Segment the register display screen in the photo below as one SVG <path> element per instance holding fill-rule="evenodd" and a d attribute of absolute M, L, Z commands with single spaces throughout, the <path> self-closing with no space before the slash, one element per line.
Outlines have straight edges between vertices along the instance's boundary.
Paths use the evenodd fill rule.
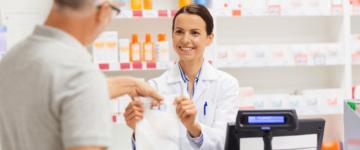
<path fill-rule="evenodd" d="M 248 116 L 248 124 L 285 124 L 285 116 Z"/>

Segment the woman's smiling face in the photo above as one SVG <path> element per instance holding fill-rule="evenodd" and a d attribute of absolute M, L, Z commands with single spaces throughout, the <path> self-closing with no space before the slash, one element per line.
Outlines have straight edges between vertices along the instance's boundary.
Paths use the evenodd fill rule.
<path fill-rule="evenodd" d="M 201 16 L 185 13 L 178 15 L 174 23 L 174 29 L 172 35 L 173 42 L 173 46 L 181 61 L 182 60 L 183 61 L 202 60 L 203 58 L 205 48 L 212 43 L 213 38 L 213 34 L 207 35 L 206 29 L 206 25 L 205 21 L 200 17 Z"/>

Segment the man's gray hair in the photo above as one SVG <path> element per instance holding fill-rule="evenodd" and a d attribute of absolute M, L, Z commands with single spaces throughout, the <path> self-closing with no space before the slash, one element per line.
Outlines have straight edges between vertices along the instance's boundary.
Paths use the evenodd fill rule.
<path fill-rule="evenodd" d="M 54 0 L 55 4 L 60 7 L 75 9 L 76 10 L 84 8 L 90 6 L 97 4 L 97 2 L 100 0 Z"/>

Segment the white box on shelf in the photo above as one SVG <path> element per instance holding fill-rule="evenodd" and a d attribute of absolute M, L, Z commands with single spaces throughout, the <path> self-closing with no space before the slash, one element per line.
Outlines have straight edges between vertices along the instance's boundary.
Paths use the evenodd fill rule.
<path fill-rule="evenodd" d="M 157 48 L 156 47 L 157 53 L 157 61 L 162 62 L 170 62 L 170 44 L 168 40 L 164 38 L 163 40 L 157 42 L 156 46 Z"/>
<path fill-rule="evenodd" d="M 309 52 L 309 56 L 308 65 L 325 65 L 326 63 L 326 55 L 325 53 L 324 46 L 316 44 L 312 44 L 314 45 L 309 45 L 308 47 Z"/>
<path fill-rule="evenodd" d="M 217 60 L 222 60 L 220 61 L 224 60 L 227 60 L 229 56 L 228 53 L 226 46 L 222 45 L 218 45 L 216 48 L 216 56 Z"/>
<path fill-rule="evenodd" d="M 351 11 L 352 15 L 360 15 L 360 5 L 351 5 Z"/>
<path fill-rule="evenodd" d="M 267 0 L 267 4 L 268 6 L 275 5 L 280 5 L 280 7 L 283 3 L 283 0 Z"/>
<path fill-rule="evenodd" d="M 292 95 L 293 96 L 288 96 L 288 100 L 286 101 L 284 105 L 288 107 L 290 109 L 299 109 L 301 106 L 300 100 L 301 98 L 300 96 L 296 96 Z"/>
<path fill-rule="evenodd" d="M 344 14 L 344 9 L 343 11 L 344 7 L 344 5 L 343 1 L 345 0 L 332 0 L 331 9 L 331 14 L 334 15 L 340 15 Z"/>
<path fill-rule="evenodd" d="M 249 61 L 251 60 L 251 56 L 249 52 L 249 47 L 247 46 L 233 46 L 232 49 L 233 47 L 232 52 L 232 54 L 230 54 L 231 62 L 233 64 L 236 66 L 247 66 Z"/>
<path fill-rule="evenodd" d="M 304 45 L 291 45 L 290 48 L 292 50 L 294 63 L 296 65 L 307 65 L 309 62 L 309 54 L 308 47 Z"/>
<path fill-rule="evenodd" d="M 122 63 L 129 63 L 130 61 L 130 40 L 128 39 L 119 39 L 119 62 Z"/>
<path fill-rule="evenodd" d="M 228 0 L 230 5 L 229 4 L 230 9 L 242 9 L 244 4 L 247 0 Z M 216 1 L 218 0 L 213 0 Z"/>
<path fill-rule="evenodd" d="M 121 9 L 121 13 L 117 16 L 114 18 L 132 18 L 133 17 L 133 13 L 131 9 L 127 8 L 123 8 L 125 9 Z"/>
<path fill-rule="evenodd" d="M 228 50 L 227 52 L 223 45 L 219 46 L 218 44 L 216 47 L 215 61 L 214 64 L 216 67 L 222 67 L 226 65 L 228 60 L 228 55 L 229 57 Z"/>
<path fill-rule="evenodd" d="M 250 57 L 249 48 L 248 46 L 230 45 L 228 45 L 223 47 L 225 48 L 224 50 L 227 55 L 227 58 L 223 59 L 223 62 L 226 62 L 226 66 L 233 67 L 238 67 L 247 66 L 251 56 Z"/>
<path fill-rule="evenodd" d="M 332 12 L 332 8 L 333 4 L 332 0 L 320 0 L 320 15 L 330 15 Z"/>
<path fill-rule="evenodd" d="M 331 0 L 331 4 L 334 5 L 342 5 L 344 0 Z"/>
<path fill-rule="evenodd" d="M 230 2 L 232 1 L 228 0 L 214 0 L 212 1 L 213 5 L 212 6 L 214 7 L 211 7 L 215 10 L 222 9 L 230 9 L 230 4 L 231 6 Z"/>
<path fill-rule="evenodd" d="M 267 10 L 269 15 L 276 16 L 280 16 L 282 13 L 283 5 L 282 0 L 268 0 L 267 3 L 267 8 L 268 6 Z"/>
<path fill-rule="evenodd" d="M 244 16 L 262 16 L 267 15 L 267 4 L 265 0 L 244 0 L 242 4 L 242 11 Z"/>
<path fill-rule="evenodd" d="M 226 45 L 222 45 L 220 46 L 221 45 L 217 46 L 217 59 L 216 63 L 217 63 L 219 67 L 228 66 L 230 63 L 231 62 L 235 60 L 235 54 L 233 53 L 234 49 L 234 46 Z"/>
<path fill-rule="evenodd" d="M 94 42 L 92 46 L 93 58 L 94 62 L 98 63 L 107 62 L 118 62 L 118 33 L 115 31 L 106 31 L 108 32 L 103 32 Z"/>
<path fill-rule="evenodd" d="M 155 10 L 143 10 L 143 17 L 148 18 L 155 18 L 159 17 L 158 14 L 159 13 Z"/>
<path fill-rule="evenodd" d="M 342 89 L 336 88 L 334 88 L 336 89 L 324 89 L 308 90 L 304 90 L 302 93 L 309 96 L 314 97 L 317 99 L 318 103 L 318 108 L 322 114 L 337 114 L 342 113 L 342 103 L 343 105 L 342 98 L 346 96 L 345 95 Z"/>
<path fill-rule="evenodd" d="M 305 15 L 328 15 L 330 14 L 331 6 L 331 1 L 329 0 L 304 0 L 305 4 L 303 8 L 305 12 Z"/>
<path fill-rule="evenodd" d="M 242 3 L 242 7 L 247 10 L 266 10 L 267 8 L 267 1 L 265 0 L 244 0 Z M 233 4 L 234 3 L 235 3 L 236 0 L 234 0 Z"/>
<path fill-rule="evenodd" d="M 283 8 L 284 6 L 282 13 L 282 15 L 287 15 L 285 16 L 290 15 L 288 16 L 297 15 L 302 15 L 303 13 L 303 12 L 302 8 L 304 4 L 303 0 L 286 0 L 288 1 L 283 1 Z"/>
<path fill-rule="evenodd" d="M 330 65 L 337 64 L 344 64 L 344 56 L 346 56 L 342 54 L 340 50 L 341 50 L 341 45 L 337 43 L 335 44 L 328 44 L 324 45 L 326 53 L 326 64 Z"/>
<path fill-rule="evenodd" d="M 269 55 L 268 62 L 267 64 L 271 66 L 283 66 L 290 65 L 292 61 L 291 54 L 288 50 L 288 46 L 286 45 L 271 45 L 273 46 L 269 46 Z"/>
<path fill-rule="evenodd" d="M 251 55 L 249 60 L 248 63 L 249 66 L 263 66 L 267 64 L 268 62 L 267 58 L 269 58 L 268 54 L 267 52 L 269 51 L 268 46 L 262 45 L 254 45 L 253 47 L 252 45 L 249 51 L 250 55 Z"/>
<path fill-rule="evenodd" d="M 212 11 L 214 16 L 232 16 L 232 10 L 228 8 L 217 8 L 219 9 L 215 9 Z"/>

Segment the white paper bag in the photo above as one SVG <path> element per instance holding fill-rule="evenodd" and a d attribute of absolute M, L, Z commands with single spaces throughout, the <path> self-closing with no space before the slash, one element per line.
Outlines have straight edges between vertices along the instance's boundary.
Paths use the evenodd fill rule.
<path fill-rule="evenodd" d="M 154 109 L 150 109 L 150 102 L 144 102 L 145 111 L 143 120 L 139 121 L 136 125 L 136 131 L 135 129 L 136 139 L 136 149 L 139 150 L 180 150 L 180 132 L 179 125 L 180 127 L 180 122 L 176 114 L 176 107 L 172 103 L 174 102 L 170 100 L 167 101 L 165 100 L 164 104 Z"/>

